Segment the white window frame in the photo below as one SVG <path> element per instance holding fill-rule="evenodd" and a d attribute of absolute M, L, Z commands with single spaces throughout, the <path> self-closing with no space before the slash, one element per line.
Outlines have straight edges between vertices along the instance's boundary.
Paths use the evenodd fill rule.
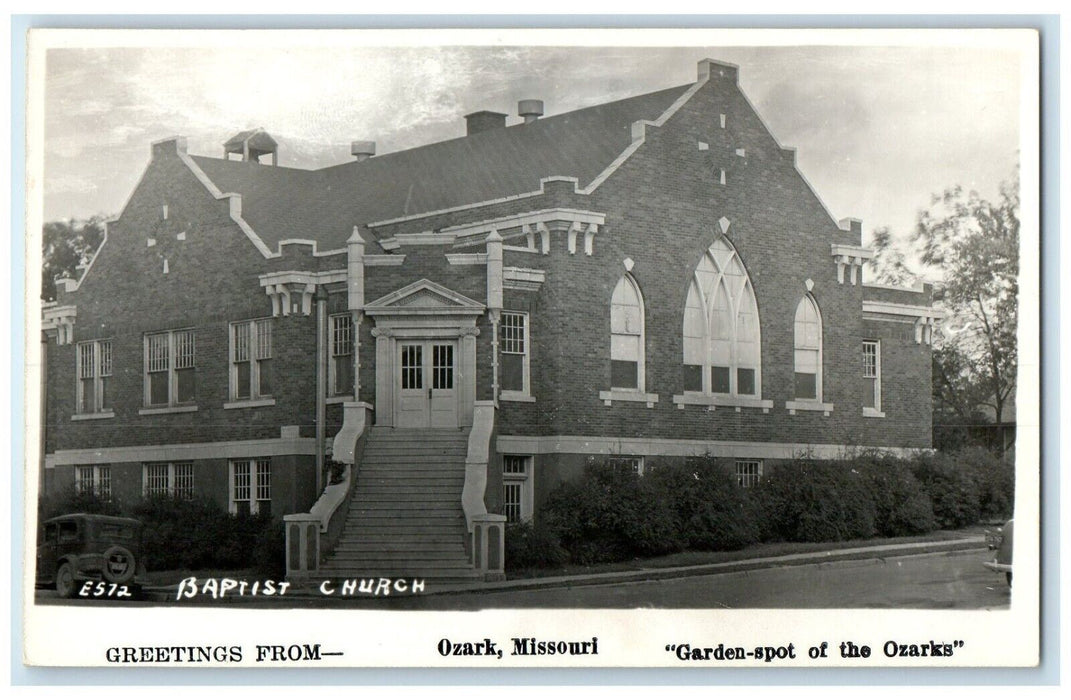
<path fill-rule="evenodd" d="M 502 389 L 499 397 L 505 400 L 523 400 L 531 398 L 530 368 L 531 342 L 530 316 L 528 312 L 509 310 L 502 310 L 499 326 L 500 330 L 499 349 L 500 355 L 512 354 L 522 356 L 522 378 L 522 390 L 512 390 Z M 505 320 L 507 316 L 515 316 L 523 320 L 522 331 L 523 352 L 507 351 L 504 330 L 506 326 Z"/>
<path fill-rule="evenodd" d="M 181 461 L 177 462 L 143 462 L 142 477 L 142 496 L 146 498 L 157 495 L 166 495 L 172 497 L 192 498 L 195 493 L 195 476 L 194 463 L 190 461 Z M 166 482 L 163 490 L 150 492 L 149 483 L 149 474 L 150 468 L 167 468 L 163 477 Z M 178 484 L 180 478 L 189 480 L 189 487 L 184 486 L 180 491 Z"/>
<path fill-rule="evenodd" d="M 104 408 L 104 378 L 113 378 L 113 345 L 111 339 L 103 339 L 77 343 L 75 357 L 76 394 L 75 415 L 81 416 L 92 415 L 102 417 L 115 416 L 112 407 Z M 83 410 L 84 396 L 84 387 L 82 382 L 86 379 L 92 379 L 94 386 L 94 405 L 87 410 Z M 82 377 L 83 368 L 82 359 L 84 348 L 90 348 L 93 356 L 91 363 L 92 372 L 90 377 Z"/>
<path fill-rule="evenodd" d="M 873 379 L 875 387 L 875 397 L 874 406 L 863 406 L 863 416 L 881 418 L 885 417 L 882 407 L 882 373 L 881 344 L 880 340 L 868 340 L 863 340 L 864 382 Z M 867 375 L 867 352 L 868 346 L 872 346 L 874 353 L 874 375 Z"/>
<path fill-rule="evenodd" d="M 272 465 L 270 458 L 262 458 L 234 459 L 228 461 L 228 503 L 229 513 L 238 514 L 238 502 L 248 502 L 250 516 L 259 513 L 260 501 L 267 501 L 270 509 Z M 238 486 L 236 482 L 236 478 L 240 465 L 245 465 L 249 476 L 249 485 L 242 487 L 248 489 L 248 498 L 238 498 Z"/>
<path fill-rule="evenodd" d="M 328 342 L 329 346 L 328 379 L 328 396 L 335 398 L 354 396 L 354 386 L 350 386 L 348 391 L 336 392 L 337 374 L 335 358 L 348 356 L 351 366 L 354 361 L 354 352 L 356 341 L 355 335 L 357 331 L 357 327 L 350 312 L 329 315 L 329 335 Z M 335 324 L 344 319 L 349 319 L 349 354 L 336 354 L 336 337 L 339 332 Z M 356 377 L 354 373 L 354 385 L 356 382 Z"/>
<path fill-rule="evenodd" d="M 615 469 L 625 467 L 629 468 L 636 474 L 641 477 L 645 475 L 645 458 L 640 455 L 610 455 L 605 461 L 605 463 Z"/>
<path fill-rule="evenodd" d="M 77 465 L 74 470 L 75 486 L 77 493 L 83 493 L 88 492 L 83 481 L 89 481 L 89 491 L 104 499 L 111 499 L 111 470 L 110 465 Z M 88 475 L 88 479 L 84 478 Z"/>
<path fill-rule="evenodd" d="M 764 465 L 763 460 L 751 459 L 737 459 L 734 464 L 734 475 L 739 485 L 743 488 L 750 488 L 756 486 L 762 480 L 764 469 Z M 755 469 L 754 473 L 749 473 L 747 470 L 753 466 Z"/>
<path fill-rule="evenodd" d="M 613 360 L 613 336 L 638 337 L 638 347 L 636 387 L 615 387 L 611 378 L 611 391 L 615 393 L 620 392 L 628 392 L 645 393 L 645 305 L 642 292 L 635 278 L 631 274 L 627 273 L 620 278 L 611 295 L 611 364 Z M 622 284 L 629 285 L 639 306 L 639 329 L 634 333 L 613 332 L 613 297 L 618 289 Z"/>
<path fill-rule="evenodd" d="M 261 393 L 261 360 L 274 361 L 273 319 L 268 317 L 231 323 L 229 330 L 229 394 L 231 402 L 254 402 L 271 398 L 272 392 Z M 238 365 L 250 363 L 250 396 L 240 398 L 237 396 L 238 382 Z M 239 361 L 235 358 L 237 353 L 236 334 L 237 328 L 248 326 L 248 343 L 246 359 Z M 261 337 L 260 329 L 262 325 L 267 328 L 267 355 L 262 356 Z"/>
<path fill-rule="evenodd" d="M 533 469 L 534 459 L 532 455 L 522 455 L 511 454 L 502 456 L 503 504 L 504 513 L 509 517 L 506 495 L 507 491 L 507 485 L 518 485 L 520 489 L 520 499 L 518 505 L 518 518 L 506 522 L 530 522 L 534 516 L 533 509 L 534 498 L 533 487 Z M 522 471 L 508 470 L 510 460 L 514 460 L 521 465 Z"/>
<path fill-rule="evenodd" d="M 144 334 L 144 360 L 143 369 L 144 381 L 143 402 L 144 408 L 149 410 L 182 407 L 196 407 L 196 377 L 197 373 L 196 360 L 196 330 L 192 328 L 182 328 L 178 329 L 153 332 Z M 166 335 L 168 342 L 167 368 L 168 378 L 168 402 L 164 404 L 151 404 L 150 338 Z M 178 373 L 179 369 L 192 369 L 194 373 L 195 388 L 193 400 L 179 403 L 177 399 L 178 385 Z M 176 338 L 179 334 L 189 333 L 192 340 L 192 364 L 188 367 L 177 367 L 178 361 Z"/>

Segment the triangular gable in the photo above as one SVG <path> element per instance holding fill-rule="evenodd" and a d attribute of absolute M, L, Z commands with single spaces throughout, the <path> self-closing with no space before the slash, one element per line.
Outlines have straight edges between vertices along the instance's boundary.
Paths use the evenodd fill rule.
<path fill-rule="evenodd" d="M 483 304 L 427 279 L 422 279 L 366 304 L 364 310 L 367 315 L 388 314 L 440 313 L 449 314 L 480 314 L 486 309 Z"/>

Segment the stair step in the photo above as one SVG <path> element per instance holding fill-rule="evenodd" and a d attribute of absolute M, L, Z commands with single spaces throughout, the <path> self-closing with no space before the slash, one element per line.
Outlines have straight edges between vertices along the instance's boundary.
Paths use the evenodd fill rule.
<path fill-rule="evenodd" d="M 385 494 L 365 494 L 358 496 L 352 504 L 350 508 L 379 510 L 386 509 L 406 509 L 425 508 L 434 510 L 461 511 L 461 504 L 457 494 L 429 494 L 417 497 L 412 494 Z"/>
<path fill-rule="evenodd" d="M 424 525 L 400 524 L 387 520 L 381 520 L 377 522 L 359 522 L 347 523 L 344 528 L 342 537 L 346 538 L 355 537 L 381 537 L 435 535 L 454 535 L 464 537 L 467 533 L 463 523 L 448 525 Z"/>
<path fill-rule="evenodd" d="M 370 552 L 397 552 L 401 553 L 416 552 L 464 552 L 464 547 L 461 540 L 458 538 L 451 541 L 432 543 L 416 541 L 408 542 L 373 542 L 357 540 L 349 541 L 340 541 L 336 546 L 335 551 Z"/>
<path fill-rule="evenodd" d="M 333 568 L 349 568 L 357 570 L 378 570 L 386 572 L 393 572 L 394 576 L 407 575 L 402 572 L 417 570 L 424 571 L 435 571 L 441 573 L 454 573 L 472 571 L 472 566 L 464 559 L 456 561 L 422 560 L 413 559 L 396 561 L 377 559 L 349 558 L 334 557 L 330 563 Z"/>

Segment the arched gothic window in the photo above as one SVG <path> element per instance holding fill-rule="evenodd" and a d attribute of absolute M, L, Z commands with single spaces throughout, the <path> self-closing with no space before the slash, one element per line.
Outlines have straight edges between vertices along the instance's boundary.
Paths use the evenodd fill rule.
<path fill-rule="evenodd" d="M 713 243 L 703 256 L 690 282 L 685 306 L 683 340 L 684 368 L 683 375 L 685 391 L 755 397 L 761 396 L 761 368 L 759 319 L 754 291 L 746 270 L 735 250 L 723 235 Z"/>
<path fill-rule="evenodd" d="M 644 309 L 642 295 L 637 284 L 630 274 L 624 274 L 613 291 L 611 302 L 611 385 L 612 389 L 632 390 L 641 392 L 645 389 L 644 352 Z"/>
<path fill-rule="evenodd" d="M 809 295 L 805 295 L 797 307 L 794 322 L 795 399 L 822 401 L 822 329 L 821 318 L 816 301 Z"/>

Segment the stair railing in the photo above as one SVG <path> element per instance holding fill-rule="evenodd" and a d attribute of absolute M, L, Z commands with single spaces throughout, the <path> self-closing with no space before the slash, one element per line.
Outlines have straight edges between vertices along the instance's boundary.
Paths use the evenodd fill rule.
<path fill-rule="evenodd" d="M 465 469 L 465 479 L 462 495 L 462 503 L 469 535 L 469 557 L 474 569 L 486 579 L 504 578 L 504 544 L 505 516 L 488 513 L 485 502 L 489 466 L 495 430 L 495 407 L 493 401 L 476 401 L 474 406 L 473 425 L 469 435 Z"/>
<path fill-rule="evenodd" d="M 330 480 L 320 496 L 307 513 L 297 513 L 284 516 L 286 543 L 286 568 L 288 580 L 306 579 L 317 574 L 322 557 L 341 532 L 356 479 L 362 440 L 371 421 L 372 405 L 362 402 L 345 402 L 343 406 L 343 426 L 333 441 L 333 459 L 345 466 L 338 479 Z"/>

